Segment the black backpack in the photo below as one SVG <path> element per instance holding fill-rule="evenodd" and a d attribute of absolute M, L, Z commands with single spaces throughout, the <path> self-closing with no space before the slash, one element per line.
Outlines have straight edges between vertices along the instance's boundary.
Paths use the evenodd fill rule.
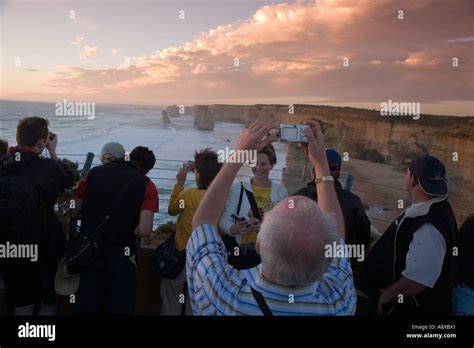
<path fill-rule="evenodd" d="M 25 170 L 26 167 L 34 161 L 36 156 L 32 156 L 26 159 L 27 163 L 24 163 L 18 171 L 12 171 L 6 170 L 6 167 L 14 161 L 13 156 L 8 155 L 0 158 L 0 243 L 4 245 L 7 241 L 13 244 L 30 244 L 39 242 L 40 216 L 41 199 L 38 191 L 34 184 L 31 171 Z"/>

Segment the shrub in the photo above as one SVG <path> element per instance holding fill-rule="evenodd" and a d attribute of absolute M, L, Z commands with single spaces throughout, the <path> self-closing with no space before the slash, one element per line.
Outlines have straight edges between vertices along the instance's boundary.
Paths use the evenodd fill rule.
<path fill-rule="evenodd" d="M 375 149 L 366 149 L 362 151 L 361 152 L 358 159 L 365 160 L 376 163 L 385 163 L 385 159 L 383 155 Z"/>

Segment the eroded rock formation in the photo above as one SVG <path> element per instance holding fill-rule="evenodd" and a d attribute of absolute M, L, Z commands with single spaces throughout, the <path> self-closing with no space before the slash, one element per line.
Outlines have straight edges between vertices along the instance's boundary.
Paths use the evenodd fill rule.
<path fill-rule="evenodd" d="M 422 154 L 431 154 L 439 158 L 446 166 L 451 200 L 454 204 L 458 217 L 463 218 L 472 213 L 474 186 L 474 117 L 459 117 L 423 115 L 417 120 L 407 116 L 381 116 L 379 111 L 352 108 L 309 105 L 294 105 L 293 109 L 287 105 L 259 105 L 245 106 L 223 105 L 196 106 L 195 125 L 201 129 L 211 129 L 216 121 L 235 122 L 249 124 L 257 119 L 276 125 L 283 123 L 298 123 L 309 117 L 314 117 L 322 122 L 327 142 L 341 154 L 345 152 L 351 157 L 367 159 L 376 154 L 383 162 L 404 170 L 410 161 Z M 299 148 L 289 146 L 287 158 L 287 166 L 283 179 L 285 184 L 290 187 L 301 186 L 304 163 L 304 156 L 300 156 Z"/>

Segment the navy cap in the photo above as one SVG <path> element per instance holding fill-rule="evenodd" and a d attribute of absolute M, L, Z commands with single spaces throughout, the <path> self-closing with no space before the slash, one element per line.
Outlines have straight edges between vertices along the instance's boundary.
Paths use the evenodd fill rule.
<path fill-rule="evenodd" d="M 326 148 L 326 152 L 328 163 L 331 173 L 337 173 L 341 168 L 341 161 L 342 161 L 341 157 L 337 151 L 331 148 Z"/>
<path fill-rule="evenodd" d="M 417 177 L 419 185 L 424 193 L 433 196 L 442 196 L 448 193 L 445 177 L 445 167 L 436 157 L 428 155 L 424 155 L 412 161 L 409 167 L 411 174 Z"/>

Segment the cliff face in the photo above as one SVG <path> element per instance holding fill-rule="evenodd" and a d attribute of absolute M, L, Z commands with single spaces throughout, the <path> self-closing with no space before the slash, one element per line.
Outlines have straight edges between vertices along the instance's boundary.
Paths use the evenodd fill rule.
<path fill-rule="evenodd" d="M 196 106 L 195 111 L 194 126 L 201 130 L 208 130 L 212 131 L 214 129 L 215 123 L 215 114 L 211 111 L 205 106 Z"/>
<path fill-rule="evenodd" d="M 183 114 L 184 115 L 189 115 L 194 116 L 194 107 L 192 106 L 183 106 L 171 105 L 173 106 L 168 106 L 166 110 L 169 116 L 172 117 L 179 117 Z M 180 112 L 181 110 L 181 114 Z"/>
<path fill-rule="evenodd" d="M 299 123 L 310 116 L 322 121 L 327 143 L 342 154 L 346 152 L 349 158 L 364 158 L 368 152 L 376 153 L 382 161 L 404 171 L 410 160 L 422 154 L 431 154 L 439 158 L 446 165 L 448 184 L 450 191 L 450 199 L 454 206 L 459 219 L 464 219 L 469 213 L 473 213 L 474 173 L 474 117 L 458 117 L 423 115 L 417 120 L 404 116 L 382 117 L 378 111 L 351 108 L 305 105 L 294 105 L 294 111 L 286 105 L 255 105 L 251 106 L 211 105 L 196 108 L 196 115 L 199 124 L 212 124 L 216 121 L 238 122 L 248 124 L 258 119 L 277 126 L 281 123 Z M 304 157 L 297 146 L 291 145 L 288 147 L 287 166 L 284 176 L 284 182 L 288 187 L 289 191 L 303 184 Z M 310 169 L 310 164 L 306 164 L 306 175 Z"/>

